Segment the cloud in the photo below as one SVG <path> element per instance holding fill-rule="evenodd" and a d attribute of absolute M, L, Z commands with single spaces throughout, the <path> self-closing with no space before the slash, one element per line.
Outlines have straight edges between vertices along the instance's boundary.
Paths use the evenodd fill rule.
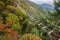
<path fill-rule="evenodd" d="M 31 1 L 37 3 L 35 4 L 40 4 L 44 3 L 53 4 L 53 0 L 29 0 Z"/>

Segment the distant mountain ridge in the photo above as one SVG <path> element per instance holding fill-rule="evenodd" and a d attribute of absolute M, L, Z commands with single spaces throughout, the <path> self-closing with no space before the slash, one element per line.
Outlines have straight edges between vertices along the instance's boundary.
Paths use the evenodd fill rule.
<path fill-rule="evenodd" d="M 39 7 L 51 10 L 54 10 L 54 5 L 45 3 L 41 4 L 38 4 Z"/>

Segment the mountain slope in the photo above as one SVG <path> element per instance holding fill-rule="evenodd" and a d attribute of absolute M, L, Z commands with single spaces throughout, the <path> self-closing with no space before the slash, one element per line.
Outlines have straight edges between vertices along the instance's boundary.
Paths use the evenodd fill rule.
<path fill-rule="evenodd" d="M 60 33 L 58 32 L 59 29 L 56 26 L 53 22 L 55 22 L 52 15 L 51 15 L 50 11 L 47 10 L 42 8 L 40 8 L 37 5 L 31 2 L 29 0 L 0 0 L 0 38 L 1 40 L 49 40 L 49 39 L 54 39 L 55 40 L 55 38 L 57 39 L 57 37 L 59 37 L 59 36 L 56 37 L 53 37 L 60 34 L 57 34 L 57 33 Z M 54 35 L 51 35 L 51 33 L 54 34 Z M 57 31 L 56 33 L 55 30 Z M 52 24 L 53 24 L 53 25 Z M 52 32 L 51 32 L 52 31 Z M 47 35 L 46 35 L 47 34 Z M 55 35 L 56 34 L 56 35 Z"/>

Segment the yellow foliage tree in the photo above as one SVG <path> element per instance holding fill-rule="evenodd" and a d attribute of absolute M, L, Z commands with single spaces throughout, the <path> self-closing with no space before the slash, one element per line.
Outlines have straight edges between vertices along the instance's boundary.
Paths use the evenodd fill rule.
<path fill-rule="evenodd" d="M 23 15 L 21 16 L 26 15 L 26 13 L 23 9 L 16 7 L 15 10 L 17 13 L 17 15 L 20 15 L 18 16 Z"/>
<path fill-rule="evenodd" d="M 15 9 L 15 7 L 10 5 L 7 5 L 6 8 L 7 10 L 11 11 Z"/>
<path fill-rule="evenodd" d="M 26 34 L 22 36 L 19 40 L 42 40 L 40 37 L 34 34 Z"/>
<path fill-rule="evenodd" d="M 4 2 L 0 1 L 0 9 L 5 7 L 3 6 L 5 5 Z"/>

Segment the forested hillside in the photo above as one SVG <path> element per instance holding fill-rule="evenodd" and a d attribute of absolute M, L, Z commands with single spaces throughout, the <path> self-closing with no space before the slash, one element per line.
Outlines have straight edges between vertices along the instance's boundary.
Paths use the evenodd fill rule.
<path fill-rule="evenodd" d="M 39 8 L 37 5 L 38 4 L 33 3 L 28 0 L 0 0 L 0 40 L 56 40 L 60 39 L 60 13 L 59 15 L 60 11 L 60 10 L 56 8 L 60 7 L 60 5 L 60 4 L 55 1 L 55 4 L 53 5 L 57 6 L 54 8 L 57 9 L 53 12 L 50 11 L 46 9 Z M 59 5 L 57 5 L 58 3 Z"/>

